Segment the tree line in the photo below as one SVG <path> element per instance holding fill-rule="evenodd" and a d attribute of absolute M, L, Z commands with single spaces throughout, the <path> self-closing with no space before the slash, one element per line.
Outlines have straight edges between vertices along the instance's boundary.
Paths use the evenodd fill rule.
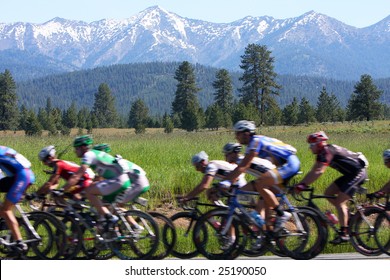
<path fill-rule="evenodd" d="M 201 89 L 197 83 L 195 72 L 195 66 L 187 61 L 180 63 L 176 69 L 174 77 L 177 83 L 170 112 L 165 112 L 162 116 L 151 113 L 143 98 L 138 98 L 132 102 L 129 111 L 125 114 L 119 114 L 115 105 L 115 98 L 109 85 L 102 82 L 94 94 L 94 99 L 92 108 L 85 106 L 78 109 L 74 100 L 67 109 L 53 107 L 51 97 L 46 98 L 46 106 L 37 109 L 27 108 L 24 104 L 18 108 L 18 99 L 15 82 L 9 70 L 0 74 L 0 130 L 24 130 L 27 135 L 40 135 L 44 129 L 51 134 L 69 134 L 71 128 L 86 129 L 91 132 L 93 128 L 122 127 L 135 128 L 136 133 L 143 133 L 147 127 L 163 127 L 165 132 L 170 133 L 176 128 L 192 131 L 206 128 L 211 129 L 217 129 L 221 127 L 229 127 L 239 119 L 252 119 L 259 125 L 293 125 L 317 122 L 351 121 L 385 119 L 390 119 L 390 110 L 389 105 L 379 102 L 383 92 L 374 83 L 370 75 L 364 74 L 354 86 L 354 90 L 348 101 L 346 106 L 342 106 L 336 95 L 328 92 L 325 86 L 321 88 L 315 106 L 305 97 L 299 98 L 293 97 L 292 102 L 281 108 L 277 100 L 281 93 L 282 87 L 277 80 L 277 75 L 274 70 L 274 58 L 265 45 L 249 44 L 241 58 L 240 67 L 243 71 L 239 79 L 241 84 L 236 97 L 233 79 L 230 73 L 225 69 L 218 70 L 212 82 L 213 92 L 213 99 L 210 105 L 204 110 L 199 101 L 199 93 Z M 92 100 L 87 100 L 89 105 Z"/>

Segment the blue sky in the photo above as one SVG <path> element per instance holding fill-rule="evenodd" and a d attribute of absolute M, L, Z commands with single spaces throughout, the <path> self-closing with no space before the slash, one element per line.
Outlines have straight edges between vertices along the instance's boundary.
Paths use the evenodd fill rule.
<path fill-rule="evenodd" d="M 312 10 L 330 16 L 355 27 L 365 27 L 373 24 L 390 15 L 390 0 L 372 0 L 368 1 L 354 0 L 107 0 L 11 0 L 3 0 L 1 4 L 0 23 L 22 22 L 43 23 L 55 17 L 90 22 L 108 18 L 115 19 L 122 19 L 127 18 L 151 6 L 157 5 L 169 11 L 184 17 L 222 23 L 232 22 L 248 15 L 255 16 L 271 16 L 277 19 L 296 17 Z"/>

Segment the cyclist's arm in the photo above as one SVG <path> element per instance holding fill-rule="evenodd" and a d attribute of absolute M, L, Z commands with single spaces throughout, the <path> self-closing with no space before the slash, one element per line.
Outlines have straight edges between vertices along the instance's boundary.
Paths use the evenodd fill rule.
<path fill-rule="evenodd" d="M 201 183 L 196 186 L 192 191 L 187 194 L 187 195 L 183 198 L 188 200 L 196 196 L 205 190 L 208 189 L 212 182 L 214 178 L 213 176 L 209 175 L 205 175 L 202 180 Z"/>
<path fill-rule="evenodd" d="M 301 180 L 300 184 L 310 185 L 311 184 L 319 178 L 325 171 L 328 165 L 326 163 L 320 162 L 317 161 L 313 166 L 312 168 L 306 176 Z"/>
<path fill-rule="evenodd" d="M 58 174 L 52 174 L 49 179 L 37 192 L 37 194 L 47 194 L 49 191 L 50 190 L 56 189 L 58 185 L 60 179 L 60 175 Z"/>
<path fill-rule="evenodd" d="M 86 171 L 89 166 L 85 164 L 82 164 L 76 173 L 75 173 L 69 178 L 67 182 L 63 187 L 66 190 L 75 185 L 78 183 Z"/>

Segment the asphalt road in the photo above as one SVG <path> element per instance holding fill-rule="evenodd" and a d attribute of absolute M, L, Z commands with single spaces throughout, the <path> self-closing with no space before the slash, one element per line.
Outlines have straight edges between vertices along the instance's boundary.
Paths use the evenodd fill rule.
<path fill-rule="evenodd" d="M 315 260 L 359 260 L 380 259 L 386 259 L 390 260 L 390 256 L 384 254 L 377 256 L 365 256 L 361 254 L 357 253 L 340 253 L 336 254 L 322 254 L 312 259 Z M 267 260 L 280 260 L 289 259 L 276 256 L 272 255 L 274 256 L 263 256 L 255 258 L 240 257 L 237 259 L 257 259 L 262 260 L 260 259 Z"/>

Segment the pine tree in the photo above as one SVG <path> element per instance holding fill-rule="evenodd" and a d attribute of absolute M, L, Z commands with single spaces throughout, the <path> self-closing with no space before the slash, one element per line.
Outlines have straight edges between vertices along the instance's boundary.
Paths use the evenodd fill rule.
<path fill-rule="evenodd" d="M 224 114 L 220 106 L 218 106 L 215 102 L 214 104 L 208 107 L 205 114 L 206 116 L 206 125 L 205 123 L 206 128 L 213 129 L 211 130 L 216 130 L 224 124 Z"/>
<path fill-rule="evenodd" d="M 165 113 L 163 117 L 163 123 L 162 123 L 164 130 L 165 133 L 172 133 L 174 128 L 174 124 L 173 121 L 170 116 L 166 113 Z"/>
<path fill-rule="evenodd" d="M 172 103 L 172 115 L 177 115 L 179 119 L 181 128 L 191 131 L 199 129 L 200 121 L 198 118 L 198 112 L 200 107 L 196 93 L 200 90 L 196 85 L 194 70 L 190 63 L 188 61 L 184 61 L 178 68 L 175 73 L 175 78 L 178 82 L 174 100 Z M 193 119 L 186 119 L 188 118 L 195 118 Z"/>
<path fill-rule="evenodd" d="M 272 95 L 276 95 L 280 94 L 276 91 L 282 87 L 277 84 L 275 80 L 277 75 L 274 71 L 274 59 L 271 55 L 271 51 L 268 51 L 266 46 L 263 46 L 255 44 L 250 44 L 246 47 L 244 55 L 241 56 L 241 63 L 240 68 L 244 70 L 244 72 L 240 79 L 243 83 L 242 89 L 240 89 L 242 101 L 246 104 L 253 103 L 258 110 L 260 117 L 260 124 L 265 123 L 265 114 L 267 103 L 270 99 L 268 97 Z"/>
<path fill-rule="evenodd" d="M 97 123 L 97 127 L 105 128 L 110 127 L 116 127 L 118 124 L 118 117 L 117 112 L 115 106 L 115 99 L 111 92 L 111 91 L 107 84 L 103 83 L 99 85 L 98 91 L 95 95 L 95 100 L 92 112 L 96 119 Z"/>
<path fill-rule="evenodd" d="M 33 110 L 29 110 L 25 126 L 25 134 L 28 136 L 40 136 L 42 133 L 42 127 L 35 114 Z"/>
<path fill-rule="evenodd" d="M 25 130 L 28 117 L 28 111 L 25 105 L 23 105 L 20 107 L 19 120 L 19 124 L 18 128 L 21 130 Z"/>
<path fill-rule="evenodd" d="M 77 112 L 76 103 L 73 101 L 70 106 L 65 112 L 63 116 L 63 125 L 68 128 L 70 129 L 76 127 L 77 125 Z"/>
<path fill-rule="evenodd" d="M 378 101 L 383 92 L 377 88 L 374 84 L 372 79 L 370 75 L 364 74 L 366 75 L 362 75 L 360 81 L 354 86 L 355 90 L 348 102 L 347 111 L 349 120 L 365 120 L 370 121 L 379 118 L 381 105 Z"/>
<path fill-rule="evenodd" d="M 315 111 L 314 107 L 310 105 L 309 101 L 304 97 L 303 97 L 299 106 L 298 123 L 308 124 L 316 121 L 315 116 Z"/>
<path fill-rule="evenodd" d="M 331 107 L 331 101 L 325 87 L 323 87 L 318 98 L 316 112 L 316 117 L 319 123 L 320 122 L 328 122 L 331 120 L 332 112 L 330 111 Z"/>
<path fill-rule="evenodd" d="M 5 72 L 0 74 L 0 130 L 15 130 L 18 128 L 19 116 L 19 112 L 17 104 L 16 85 L 11 74 L 9 70 L 5 70 Z"/>
<path fill-rule="evenodd" d="M 282 112 L 282 114 L 283 124 L 288 125 L 296 125 L 298 122 L 299 106 L 296 98 L 294 96 L 292 103 L 288 105 L 286 105 Z"/>
<path fill-rule="evenodd" d="M 231 78 L 229 73 L 226 69 L 222 69 L 216 73 L 216 79 L 212 84 L 215 90 L 214 97 L 215 103 L 221 110 L 223 116 L 223 120 L 219 125 L 226 127 L 230 127 L 232 123 L 231 119 L 231 115 L 233 104 L 233 87 Z M 206 114 L 207 116 L 207 111 Z"/>
<path fill-rule="evenodd" d="M 129 113 L 128 122 L 128 126 L 132 128 L 135 128 L 135 132 L 136 134 L 140 134 L 145 133 L 146 127 L 149 120 L 149 110 L 145 104 L 141 99 L 137 99 L 132 105 Z"/>

